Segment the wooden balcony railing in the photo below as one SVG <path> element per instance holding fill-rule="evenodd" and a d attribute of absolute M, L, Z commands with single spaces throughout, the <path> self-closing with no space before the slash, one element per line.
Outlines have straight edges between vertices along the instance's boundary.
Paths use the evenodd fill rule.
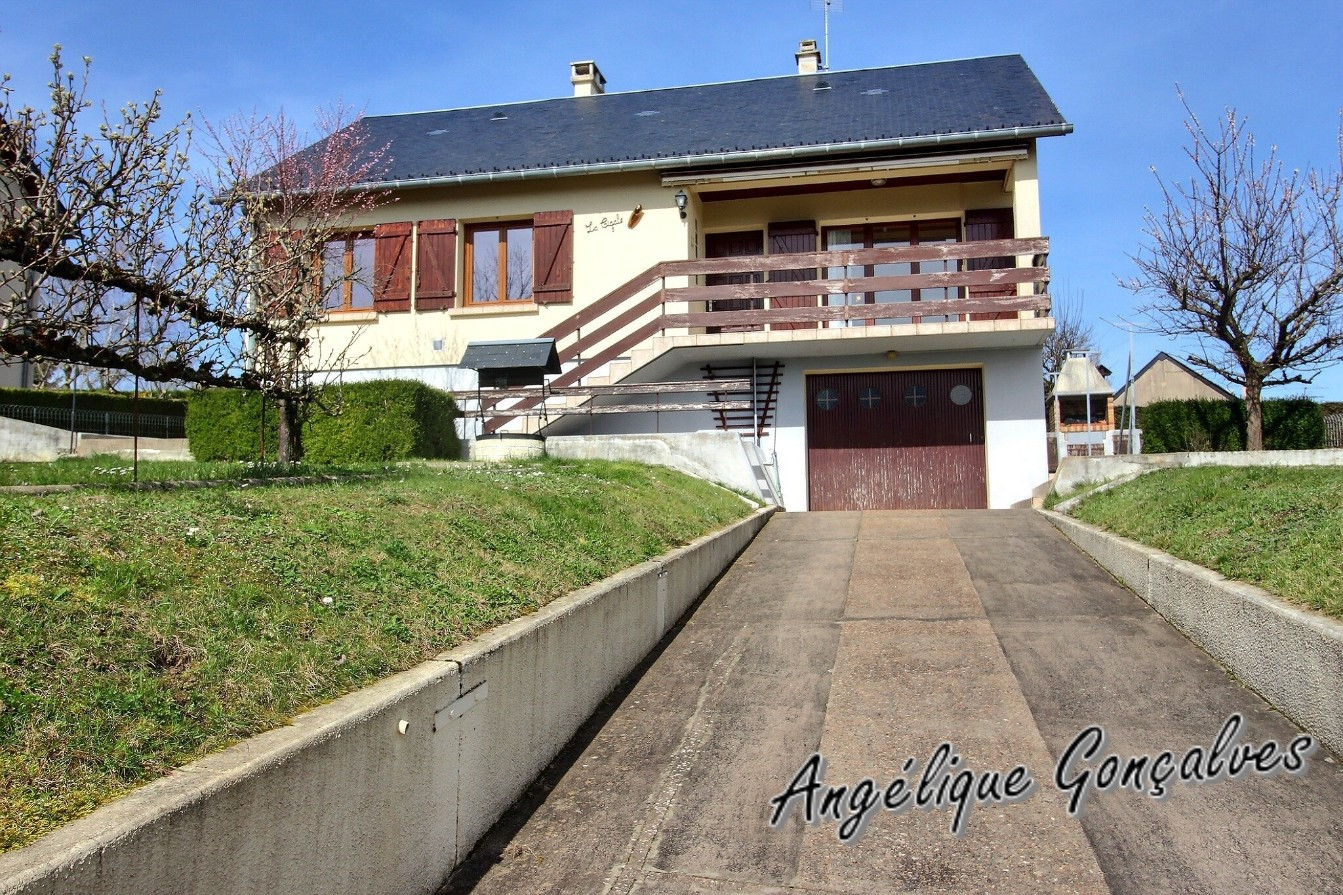
<path fill-rule="evenodd" d="M 813 328 L 831 321 L 846 321 L 841 325 L 886 319 L 955 318 L 971 315 L 1043 310 L 1050 304 L 1044 290 L 1050 275 L 1044 264 L 1049 240 L 1038 238 L 913 246 L 672 262 L 663 265 L 665 276 L 730 275 L 751 281 L 665 289 L 665 302 L 703 303 L 703 310 L 663 314 L 665 327 L 758 327 L 775 324 L 808 324 Z M 884 265 L 920 265 L 919 273 L 875 273 Z M 853 268 L 873 271 L 872 275 L 850 275 Z M 774 271 L 787 271 L 787 279 L 771 279 Z M 1020 284 L 1030 284 L 1029 294 L 1021 295 Z M 921 295 L 927 289 L 937 297 L 929 301 Z M 1023 257 L 1027 264 L 1018 267 L 1017 257 Z M 902 292 L 910 300 L 898 300 Z"/>
<path fill-rule="evenodd" d="M 1047 313 L 1049 307 L 1047 258 L 1049 239 L 1034 238 L 662 262 L 649 268 L 597 301 L 582 308 L 539 337 L 556 339 L 560 363 L 572 366 L 549 383 L 556 388 L 573 385 L 640 344 L 667 330 L 705 328 L 715 331 L 820 328 L 884 321 L 970 320 Z M 920 265 L 918 273 L 876 274 L 879 265 Z M 744 282 L 713 285 L 701 280 L 716 276 L 731 276 Z M 507 419 L 501 415 L 486 424 L 486 432 L 496 431 Z M 691 278 L 691 285 L 667 287 L 667 278 Z M 901 291 L 918 301 L 882 301 Z M 511 409 L 533 405 L 541 399 L 521 398 Z M 929 290 L 937 298 L 923 301 L 922 291 Z M 849 275 L 849 269 L 862 268 L 865 275 Z M 787 274 L 772 280 L 775 272 Z"/>

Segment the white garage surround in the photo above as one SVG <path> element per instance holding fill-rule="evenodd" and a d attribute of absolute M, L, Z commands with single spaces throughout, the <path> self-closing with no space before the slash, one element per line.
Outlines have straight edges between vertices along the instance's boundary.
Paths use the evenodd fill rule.
<path fill-rule="evenodd" d="M 1003 509 L 1030 500 L 1033 489 L 1048 478 L 1040 351 L 1038 347 L 910 355 L 889 361 L 879 356 L 804 358 L 788 358 L 781 392 L 779 421 L 773 432 L 773 449 L 778 456 L 779 479 L 786 509 L 807 510 L 808 484 L 806 463 L 805 392 L 804 376 L 808 373 L 866 370 L 905 370 L 922 368 L 981 367 L 985 391 L 986 430 L 985 434 L 988 508 Z"/>
<path fill-rule="evenodd" d="M 760 447 L 766 456 L 775 456 L 776 476 L 785 508 L 794 512 L 808 509 L 805 384 L 807 373 L 970 367 L 983 370 L 986 423 L 986 472 L 989 509 L 1002 509 L 1029 504 L 1034 489 L 1048 479 L 1040 346 L 1033 346 L 929 352 L 902 352 L 893 360 L 880 353 L 781 357 L 784 366 L 777 412 Z M 692 432 L 716 429 L 716 418 L 709 412 L 637 413 L 569 417 L 547 429 L 547 434 L 633 434 Z M 357 378 L 419 378 L 439 387 L 468 388 L 473 384 L 473 373 L 442 367 L 389 369 L 346 374 L 347 381 Z M 658 378 L 667 381 L 700 379 L 703 360 L 658 370 Z M 760 361 L 773 360 L 764 344 Z"/>

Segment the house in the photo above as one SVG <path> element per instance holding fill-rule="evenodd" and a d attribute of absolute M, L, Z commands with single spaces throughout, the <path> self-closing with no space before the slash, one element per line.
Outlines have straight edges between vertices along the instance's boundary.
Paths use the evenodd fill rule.
<path fill-rule="evenodd" d="M 391 167 L 377 184 L 397 196 L 329 246 L 328 264 L 374 268 L 375 284 L 333 291 L 319 339 L 325 351 L 359 335 L 350 377 L 414 377 L 460 392 L 476 388 L 475 373 L 459 365 L 469 342 L 555 338 L 563 371 L 548 380 L 553 389 L 642 384 L 641 394 L 483 401 L 489 413 L 465 435 L 522 432 L 601 434 L 735 430 L 760 451 L 789 510 L 900 507 L 1008 507 L 1023 503 L 1047 476 L 1040 388 L 1041 344 L 1052 327 L 1038 185 L 1037 140 L 1072 131 L 1023 59 L 1014 55 L 847 71 L 825 71 L 814 41 L 803 41 L 795 55 L 798 71 L 780 77 L 631 92 L 605 92 L 605 78 L 592 60 L 570 65 L 573 95 L 549 100 L 365 118 L 370 145 L 388 147 Z M 648 383 L 680 388 L 668 402 L 690 410 L 663 411 Z M 545 406 L 545 420 L 516 415 Z"/>
<path fill-rule="evenodd" d="M 1132 377 L 1133 389 L 1133 407 L 1144 407 L 1157 401 L 1202 399 L 1211 400 L 1235 400 L 1234 395 L 1178 359 L 1164 352 L 1159 352 Z M 1114 401 L 1117 406 L 1126 406 L 1129 402 L 1128 383 L 1114 392 Z"/>
<path fill-rule="evenodd" d="M 11 262 L 0 262 L 0 312 L 6 321 L 10 320 L 14 308 L 23 300 L 27 284 L 20 266 Z M 32 377 L 31 366 L 29 361 L 0 352 L 0 388 L 24 388 L 31 385 Z M 7 210 L 17 201 L 23 201 L 22 185 L 10 179 L 0 179 L 0 207 Z M 8 142 L 0 139 L 0 152 L 10 153 L 2 157 L 7 169 L 18 157 L 8 150 Z M 0 133 L 7 133 L 9 126 L 4 119 L 0 117 Z"/>

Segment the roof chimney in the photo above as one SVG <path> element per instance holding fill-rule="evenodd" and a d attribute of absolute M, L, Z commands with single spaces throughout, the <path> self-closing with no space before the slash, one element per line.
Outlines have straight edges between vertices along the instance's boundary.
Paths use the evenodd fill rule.
<path fill-rule="evenodd" d="M 810 74 L 817 73 L 821 68 L 821 54 L 814 39 L 801 40 L 795 57 L 798 67 L 798 74 Z"/>
<path fill-rule="evenodd" d="M 571 82 L 573 86 L 574 96 L 587 96 L 603 94 L 606 80 L 593 60 L 577 61 L 571 63 Z"/>

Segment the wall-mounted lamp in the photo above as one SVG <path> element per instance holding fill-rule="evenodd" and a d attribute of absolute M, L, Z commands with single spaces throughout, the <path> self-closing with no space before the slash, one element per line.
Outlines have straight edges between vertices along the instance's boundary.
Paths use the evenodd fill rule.
<path fill-rule="evenodd" d="M 674 200 L 680 214 L 681 219 L 685 220 L 687 216 L 688 197 L 684 190 L 678 190 L 674 197 Z"/>
<path fill-rule="evenodd" d="M 895 360 L 899 355 L 896 350 L 889 350 L 885 352 L 886 359 L 891 360 Z"/>
<path fill-rule="evenodd" d="M 627 226 L 629 229 L 633 229 L 639 222 L 641 220 L 644 213 L 642 204 L 637 204 L 632 211 L 628 219 Z"/>
<path fill-rule="evenodd" d="M 887 179 L 882 177 L 876 177 L 878 178 L 873 178 L 869 181 L 873 187 L 884 187 L 887 183 Z"/>

